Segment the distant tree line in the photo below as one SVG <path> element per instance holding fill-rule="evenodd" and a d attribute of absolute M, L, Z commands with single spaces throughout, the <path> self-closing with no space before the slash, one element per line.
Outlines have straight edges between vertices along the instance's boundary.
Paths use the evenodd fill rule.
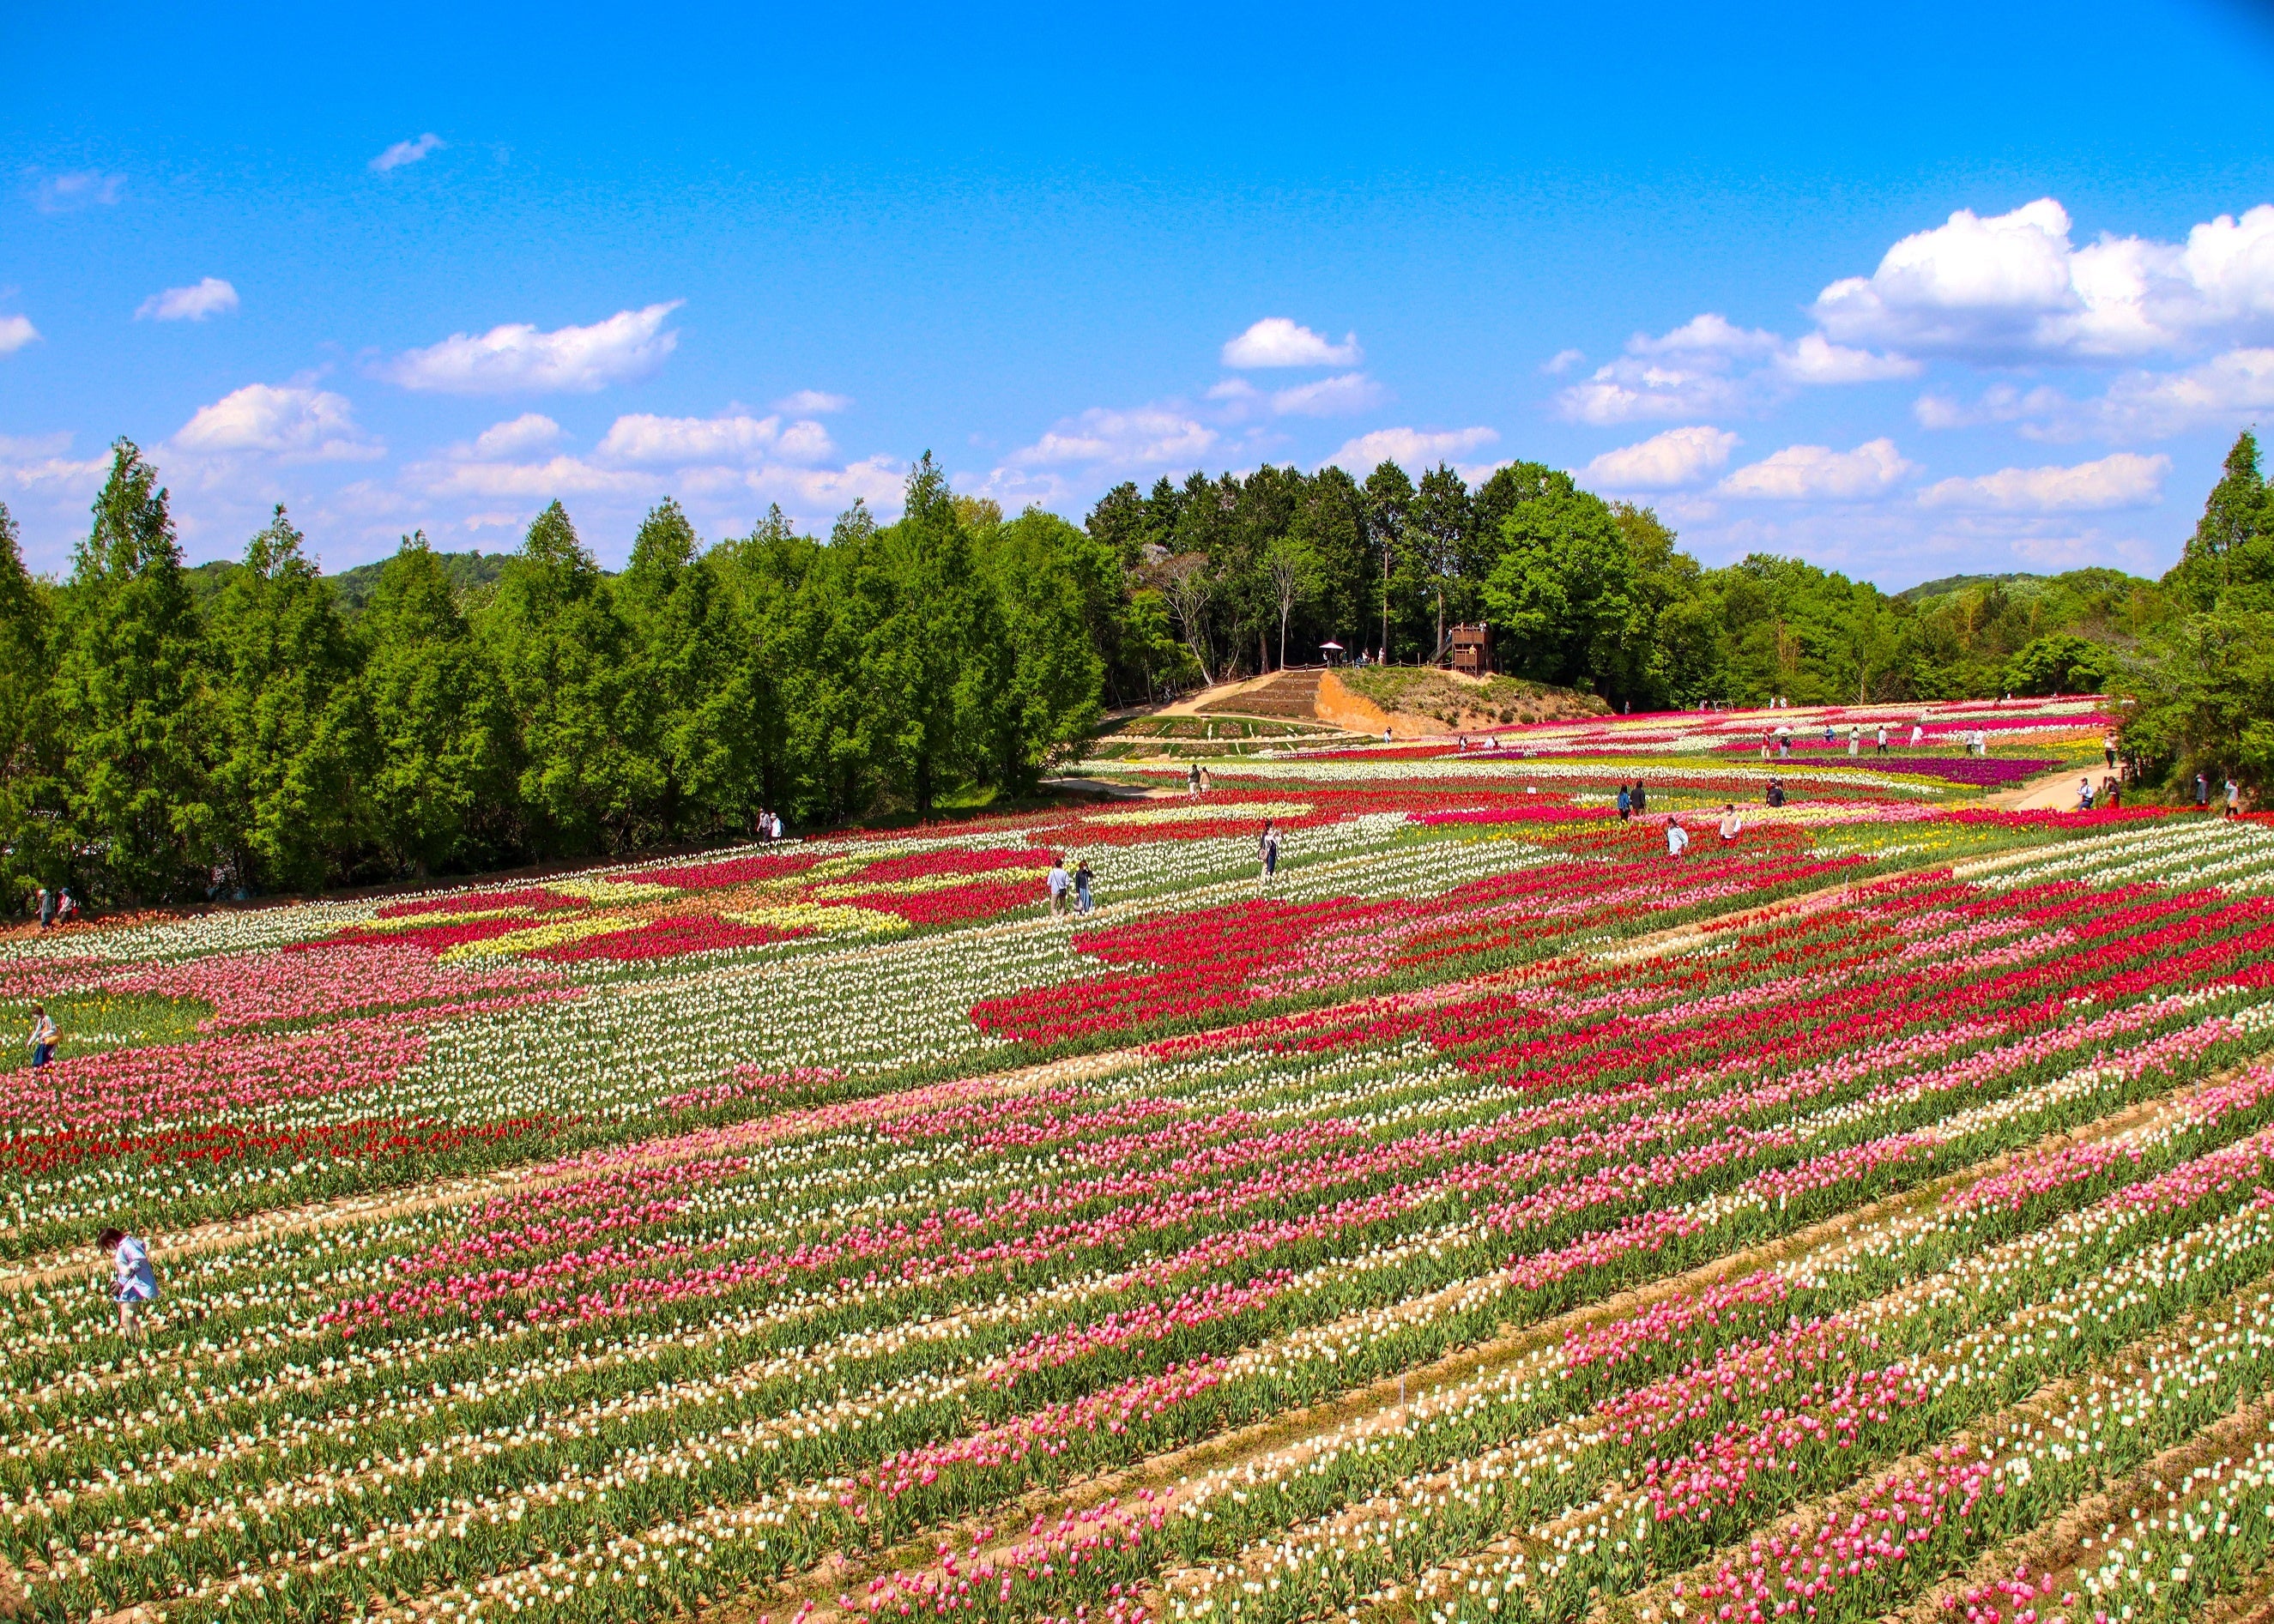
<path fill-rule="evenodd" d="M 155 468 L 123 440 L 65 580 L 32 577 L 4 508 L 0 515 L 0 877 L 16 888 L 68 880 L 111 900 L 183 899 L 215 890 L 284 891 L 615 853 L 743 831 L 762 807 L 807 824 L 1019 795 L 1081 746 L 1103 709 L 1155 702 L 1201 682 L 1316 662 L 1326 642 L 1409 664 L 1435 658 L 1446 627 L 1487 620 L 1501 669 L 1642 710 L 1718 703 L 1929 699 L 2125 687 L 2142 697 L 2127 743 L 2157 774 L 2182 776 L 2214 757 L 2258 781 L 2274 764 L 2274 538 L 2253 441 L 2244 435 L 2183 562 L 2160 584 L 2101 569 L 2044 578 L 1962 578 L 1894 595 L 1796 560 L 1760 555 L 1704 569 L 1651 509 L 1602 500 L 1537 462 L 1502 467 L 1474 488 L 1442 464 L 1414 482 L 1389 462 L 1359 482 L 1335 466 L 1116 486 L 1078 526 L 1035 508 L 1007 521 L 992 501 L 953 494 L 929 455 L 910 474 L 903 517 L 883 527 L 857 502 L 824 540 L 797 534 L 776 510 L 749 535 L 704 545 L 673 500 L 646 515 L 621 573 L 603 572 L 556 501 L 504 558 L 439 554 L 415 535 L 383 566 L 325 577 L 281 508 L 235 564 L 185 568 Z"/>

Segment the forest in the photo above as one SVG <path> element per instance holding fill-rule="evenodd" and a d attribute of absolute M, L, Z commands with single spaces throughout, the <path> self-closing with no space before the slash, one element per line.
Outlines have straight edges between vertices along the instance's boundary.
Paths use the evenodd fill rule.
<path fill-rule="evenodd" d="M 1406 665 L 1434 659 L 1449 625 L 1487 621 L 1504 670 L 1639 711 L 1785 696 L 1801 704 L 2115 689 L 2127 695 L 2127 748 L 2154 782 L 2210 770 L 2274 783 L 2274 499 L 2243 433 L 2179 564 L 2158 583 L 2097 568 L 2046 577 L 1957 578 L 1894 595 L 1795 560 L 1760 555 L 1704 568 L 1652 509 L 1603 500 L 1544 464 L 1515 462 L 1471 488 L 1456 470 L 1263 469 L 1110 490 L 1079 525 L 1036 508 L 1008 519 L 991 500 L 955 494 L 929 455 L 910 473 L 903 516 L 882 526 L 857 502 L 823 538 L 799 534 L 776 509 L 749 535 L 704 542 L 673 500 L 646 515 L 621 572 L 605 572 L 557 500 L 506 556 L 440 553 L 415 534 L 385 564 L 325 576 L 282 508 L 234 563 L 186 567 L 155 466 L 123 440 L 64 579 L 31 575 L 4 507 L 0 515 L 0 883 L 65 883 L 123 904 L 290 891 L 589 857 L 747 831 L 761 808 L 807 826 L 1016 798 L 1080 750 L 1106 710 L 1157 702 L 1204 682 L 1319 661 L 1324 643 Z"/>

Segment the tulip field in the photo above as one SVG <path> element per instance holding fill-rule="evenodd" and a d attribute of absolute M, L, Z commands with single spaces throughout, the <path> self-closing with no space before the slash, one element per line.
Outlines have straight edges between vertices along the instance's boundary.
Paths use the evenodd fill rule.
<path fill-rule="evenodd" d="M 61 1057 L 0 1070 L 0 1612 L 50 1620 L 664 1620 L 849 1624 L 922 1618 L 1143 1624 L 1698 1624 L 1777 1619 L 2012 1624 L 2243 1618 L 2274 1590 L 2274 825 L 2170 808 L 2025 812 L 1984 804 L 1980 778 L 1779 758 L 1790 803 L 1771 809 L 1728 741 L 1669 722 L 1641 817 L 1605 804 L 1632 758 L 1581 735 L 1224 762 L 1207 796 L 1117 763 L 1136 798 L 344 900 L 134 919 L 0 941 L 6 998 L 64 1011 Z M 149 1237 L 162 1292 L 140 1341 L 118 1335 L 92 1233 L 109 1222 Z M 2097 744 L 2103 718 L 2054 706 L 2005 713 L 2055 765 Z M 1090 867 L 1094 909 L 1054 913 L 1043 878 L 1054 856 Z M 1276 876 L 1256 861 L 1264 819 L 1282 833 Z"/>

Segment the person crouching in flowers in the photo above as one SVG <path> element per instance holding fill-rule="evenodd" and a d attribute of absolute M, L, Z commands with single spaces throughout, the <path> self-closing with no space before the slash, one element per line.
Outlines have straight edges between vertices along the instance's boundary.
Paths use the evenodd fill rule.
<path fill-rule="evenodd" d="M 120 1335 L 130 1341 L 147 1340 L 147 1329 L 139 1323 L 142 1312 L 158 1295 L 157 1282 L 145 1241 L 113 1226 L 102 1229 L 97 1244 L 111 1255 L 115 1270 L 110 1292 L 117 1306 Z"/>
<path fill-rule="evenodd" d="M 1720 838 L 1726 844 L 1735 842 L 1741 831 L 1742 820 L 1733 803 L 1726 803 L 1719 827 Z"/>
<path fill-rule="evenodd" d="M 1670 858 L 1680 858 L 1690 841 L 1687 832 L 1678 820 L 1670 818 L 1666 825 L 1668 851 Z"/>

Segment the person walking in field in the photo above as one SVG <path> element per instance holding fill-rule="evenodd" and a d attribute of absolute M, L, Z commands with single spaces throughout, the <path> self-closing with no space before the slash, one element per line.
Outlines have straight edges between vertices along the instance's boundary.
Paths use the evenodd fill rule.
<path fill-rule="evenodd" d="M 1768 785 L 1766 798 L 1766 805 L 1773 808 L 1785 806 L 1787 800 L 1786 792 L 1779 778 L 1773 777 Z"/>
<path fill-rule="evenodd" d="M 1622 822 L 1630 821 L 1632 807 L 1629 786 L 1623 784 L 1619 788 L 1615 800 L 1616 810 Z"/>
<path fill-rule="evenodd" d="M 1916 749 L 1922 741 L 1924 735 L 1924 728 L 1922 724 L 1915 723 L 1910 734 L 1909 744 L 1911 748 Z"/>
<path fill-rule="evenodd" d="M 1882 723 L 1878 726 L 1876 752 L 1877 756 L 1884 757 L 1888 754 L 1888 731 L 1886 724 Z"/>
<path fill-rule="evenodd" d="M 1643 783 L 1638 779 L 1633 786 L 1631 800 L 1631 808 L 1635 816 L 1644 816 L 1647 809 L 1646 790 Z"/>
<path fill-rule="evenodd" d="M 34 1005 L 33 1019 L 27 1041 L 31 1066 L 35 1070 L 50 1064 L 60 1034 L 56 1023 L 41 1005 Z"/>
<path fill-rule="evenodd" d="M 147 1242 L 112 1226 L 101 1230 L 97 1244 L 111 1254 L 114 1272 L 110 1292 L 117 1307 L 120 1335 L 130 1341 L 147 1341 L 147 1329 L 141 1325 L 141 1314 L 157 1297 L 158 1287 L 154 1271 L 149 1260 Z"/>
<path fill-rule="evenodd" d="M 1668 852 L 1670 858 L 1680 858 L 1690 841 L 1687 831 L 1678 821 L 1671 818 L 1666 827 Z"/>
<path fill-rule="evenodd" d="M 1200 798 L 1201 778 L 1201 769 L 1197 761 L 1188 764 L 1187 779 L 1188 799 L 1196 801 Z"/>
<path fill-rule="evenodd" d="M 1212 779 L 1209 771 L 1203 763 L 1199 768 L 1199 782 L 1201 799 L 1205 800 L 1212 791 Z"/>
<path fill-rule="evenodd" d="M 1050 913 L 1053 917 L 1061 916 L 1065 911 L 1067 893 L 1072 882 L 1060 856 L 1054 855 L 1046 880 Z"/>
<path fill-rule="evenodd" d="M 1849 732 L 1848 753 L 1851 759 L 1856 758 L 1859 754 L 1862 731 L 1860 725 L 1851 724 Z"/>
<path fill-rule="evenodd" d="M 2237 782 L 2229 777 L 2225 783 L 2225 816 L 2232 817 L 2239 816 L 2239 805 L 2240 791 Z"/>
<path fill-rule="evenodd" d="M 37 891 L 36 899 L 37 913 L 40 929 L 46 930 L 52 925 L 55 909 L 54 893 L 43 884 Z"/>
<path fill-rule="evenodd" d="M 1280 851 L 1280 838 L 1274 821 L 1267 820 L 1259 840 L 1259 857 L 1261 868 L 1259 881 L 1259 896 L 1267 891 L 1275 876 Z"/>
<path fill-rule="evenodd" d="M 2102 743 L 2106 767 L 2112 771 L 2116 764 L 2116 742 L 2112 735 L 2105 733 Z"/>
<path fill-rule="evenodd" d="M 2199 771 L 2195 778 L 2195 803 L 2200 808 L 2208 809 L 2209 799 L 2208 781 L 2206 776 Z"/>
<path fill-rule="evenodd" d="M 1073 874 L 1074 909 L 1077 915 L 1087 915 L 1092 911 L 1093 903 L 1091 889 L 1093 874 L 1086 857 L 1079 861 Z"/>
<path fill-rule="evenodd" d="M 2093 787 L 2088 776 L 2080 779 L 2078 810 L 2082 811 L 2091 810 L 2093 802 Z"/>
<path fill-rule="evenodd" d="M 1741 833 L 1742 819 L 1732 803 L 1726 803 L 1719 827 L 1720 837 L 1725 845 L 1734 843 Z"/>

